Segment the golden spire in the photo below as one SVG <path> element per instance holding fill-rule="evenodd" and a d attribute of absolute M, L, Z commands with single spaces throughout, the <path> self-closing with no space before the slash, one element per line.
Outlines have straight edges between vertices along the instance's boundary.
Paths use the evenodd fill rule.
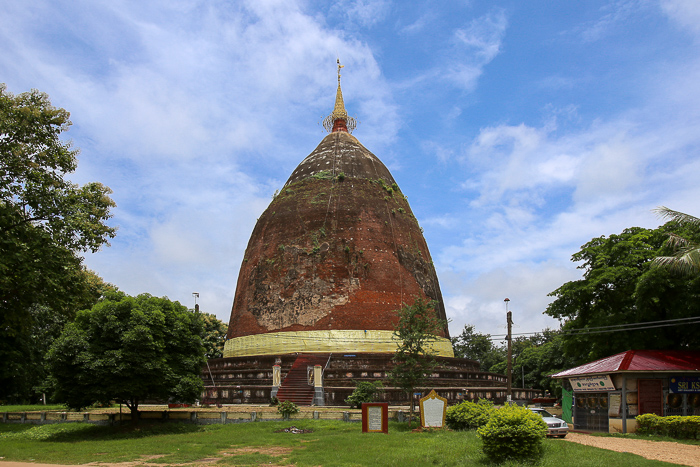
<path fill-rule="evenodd" d="M 323 121 L 324 128 L 329 132 L 341 131 L 350 132 L 354 130 L 357 122 L 353 117 L 349 117 L 345 109 L 340 82 L 341 75 L 340 71 L 344 66 L 340 64 L 339 58 L 337 59 L 338 73 L 338 85 L 334 109 L 330 116 L 326 117 Z"/>

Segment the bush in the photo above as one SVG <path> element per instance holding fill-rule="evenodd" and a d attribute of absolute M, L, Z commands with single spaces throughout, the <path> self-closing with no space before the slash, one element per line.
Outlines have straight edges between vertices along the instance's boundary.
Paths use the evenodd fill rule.
<path fill-rule="evenodd" d="M 369 402 L 374 402 L 377 392 L 382 386 L 381 380 L 376 382 L 356 382 L 356 387 L 352 394 L 344 401 L 352 407 L 361 408 L 362 403 Z"/>
<path fill-rule="evenodd" d="M 477 434 L 483 443 L 483 451 L 487 457 L 494 461 L 499 462 L 510 459 L 522 461 L 534 461 L 541 457 L 543 452 L 543 441 L 547 433 L 547 425 L 541 417 L 525 407 L 520 407 L 516 405 L 507 405 L 502 408 L 494 410 L 487 424 L 477 429 Z"/>
<path fill-rule="evenodd" d="M 472 430 L 480 427 L 486 425 L 493 411 L 495 410 L 492 401 L 485 399 L 479 399 L 478 402 L 465 401 L 461 403 L 448 408 L 446 412 L 446 423 L 449 428 L 455 430 Z"/>
<path fill-rule="evenodd" d="M 278 413 L 282 415 L 284 419 L 290 419 L 291 415 L 298 414 L 299 410 L 298 406 L 294 403 L 290 401 L 283 401 L 278 404 L 277 409 Z"/>
<path fill-rule="evenodd" d="M 637 433 L 642 434 L 649 434 L 672 437 L 678 439 L 700 439 L 700 416 L 668 416 L 664 417 L 653 414 L 644 414 L 636 417 L 638 425 Z"/>

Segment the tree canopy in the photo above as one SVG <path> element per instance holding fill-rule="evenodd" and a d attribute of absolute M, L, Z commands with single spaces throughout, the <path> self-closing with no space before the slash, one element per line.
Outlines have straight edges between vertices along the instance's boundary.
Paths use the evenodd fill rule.
<path fill-rule="evenodd" d="M 411 403 L 409 424 L 413 414 L 413 407 L 412 396 L 414 389 L 425 384 L 429 373 L 435 365 L 434 352 L 429 344 L 436 340 L 439 332 L 447 326 L 444 320 L 439 319 L 435 310 L 436 305 L 434 301 L 426 302 L 421 298 L 417 298 L 412 305 L 405 305 L 398 311 L 399 319 L 394 331 L 394 337 L 398 342 L 398 348 L 392 359 L 394 365 L 389 374 L 392 383 L 403 390 L 408 396 Z"/>
<path fill-rule="evenodd" d="M 654 259 L 656 264 L 667 267 L 674 272 L 679 272 L 683 274 L 695 274 L 700 272 L 700 243 L 684 237 L 674 232 L 669 232 L 668 237 L 667 244 L 674 249 L 673 256 L 659 256 Z M 700 230 L 700 218 L 699 218 L 662 206 L 654 210 L 660 217 L 671 220 L 681 226 L 690 226 Z"/>
<path fill-rule="evenodd" d="M 505 348 L 501 346 L 497 346 L 493 341 L 490 334 L 482 334 L 475 331 L 475 326 L 470 324 L 466 324 L 463 329 L 462 333 L 458 336 L 451 338 L 455 357 L 461 358 L 465 358 L 478 361 L 482 371 L 490 371 L 499 362 L 505 361 L 507 352 Z"/>
<path fill-rule="evenodd" d="M 214 314 L 204 313 L 200 315 L 204 329 L 203 344 L 205 348 L 205 356 L 207 359 L 222 358 L 226 337 L 228 327 L 227 324 L 218 319 Z"/>
<path fill-rule="evenodd" d="M 656 229 L 648 229 L 636 227 L 625 229 L 621 234 L 594 238 L 571 257 L 573 261 L 583 263 L 578 267 L 585 271 L 582 279 L 566 283 L 551 293 L 555 298 L 544 313 L 563 321 L 563 351 L 567 356 L 589 361 L 631 349 L 688 349 L 700 347 L 700 334 L 691 327 L 676 323 L 671 326 L 657 326 L 641 330 L 618 329 L 613 333 L 603 327 L 618 325 L 628 325 L 700 316 L 700 276 L 679 276 L 664 268 L 652 267 L 654 257 L 672 254 L 671 247 L 664 243 L 670 231 L 696 243 L 700 238 L 700 231 L 697 227 L 670 222 Z"/>
<path fill-rule="evenodd" d="M 82 307 L 90 307 L 94 302 L 90 274 L 82 265 L 80 253 L 97 250 L 115 235 L 115 229 L 106 224 L 114 203 L 109 196 L 111 189 L 96 182 L 80 186 L 69 181 L 66 176 L 76 170 L 78 150 L 59 138 L 71 125 L 67 110 L 53 107 L 47 95 L 35 90 L 17 95 L 7 92 L 4 83 L 0 86 L 0 398 L 25 397 L 27 391 L 16 386 L 16 369 L 24 364 L 27 356 L 19 351 L 31 339 L 37 316 L 36 309 L 71 317 Z"/>
<path fill-rule="evenodd" d="M 132 420 L 137 420 L 139 403 L 152 399 L 192 402 L 202 394 L 203 384 L 200 375 L 205 361 L 202 340 L 204 329 L 201 317 L 179 303 L 145 294 L 133 297 L 114 291 L 90 309 L 79 312 L 74 322 L 68 324 L 53 344 L 47 355 L 56 401 L 65 402 L 70 408 L 82 408 L 97 402 L 116 400 L 126 404 L 132 412 Z"/>

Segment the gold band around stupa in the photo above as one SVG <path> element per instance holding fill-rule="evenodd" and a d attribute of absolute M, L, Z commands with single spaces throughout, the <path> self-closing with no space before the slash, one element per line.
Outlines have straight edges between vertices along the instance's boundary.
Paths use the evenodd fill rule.
<path fill-rule="evenodd" d="M 361 353 L 365 352 L 378 353 L 396 353 L 398 342 L 391 331 L 381 330 L 320 330 L 312 331 L 278 332 L 245 336 L 226 340 L 223 357 L 236 357 L 266 355 L 278 355 L 290 353 Z M 428 345 L 437 356 L 448 357 L 454 357 L 452 345 L 448 338 L 438 338 Z"/>

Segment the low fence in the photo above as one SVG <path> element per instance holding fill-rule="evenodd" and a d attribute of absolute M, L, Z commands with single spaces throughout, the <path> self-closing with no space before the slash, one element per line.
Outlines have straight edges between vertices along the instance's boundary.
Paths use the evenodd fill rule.
<path fill-rule="evenodd" d="M 261 421 L 280 421 L 284 420 L 278 413 L 270 411 L 249 411 L 233 410 L 211 411 L 165 411 L 139 411 L 139 420 L 147 422 L 179 422 L 199 424 L 214 424 L 241 423 Z M 74 422 L 82 422 L 103 425 L 118 425 L 124 423 L 131 422 L 131 413 L 53 412 L 6 412 L 1 414 L 1 422 L 6 423 L 19 423 L 42 424 Z M 302 411 L 290 417 L 290 421 L 305 419 L 330 420 L 338 420 L 348 422 L 361 422 L 361 410 L 324 410 L 322 411 Z M 389 419 L 396 421 L 403 422 L 408 420 L 408 411 L 402 410 L 389 410 Z M 420 417 L 420 413 L 416 410 L 413 417 Z"/>

